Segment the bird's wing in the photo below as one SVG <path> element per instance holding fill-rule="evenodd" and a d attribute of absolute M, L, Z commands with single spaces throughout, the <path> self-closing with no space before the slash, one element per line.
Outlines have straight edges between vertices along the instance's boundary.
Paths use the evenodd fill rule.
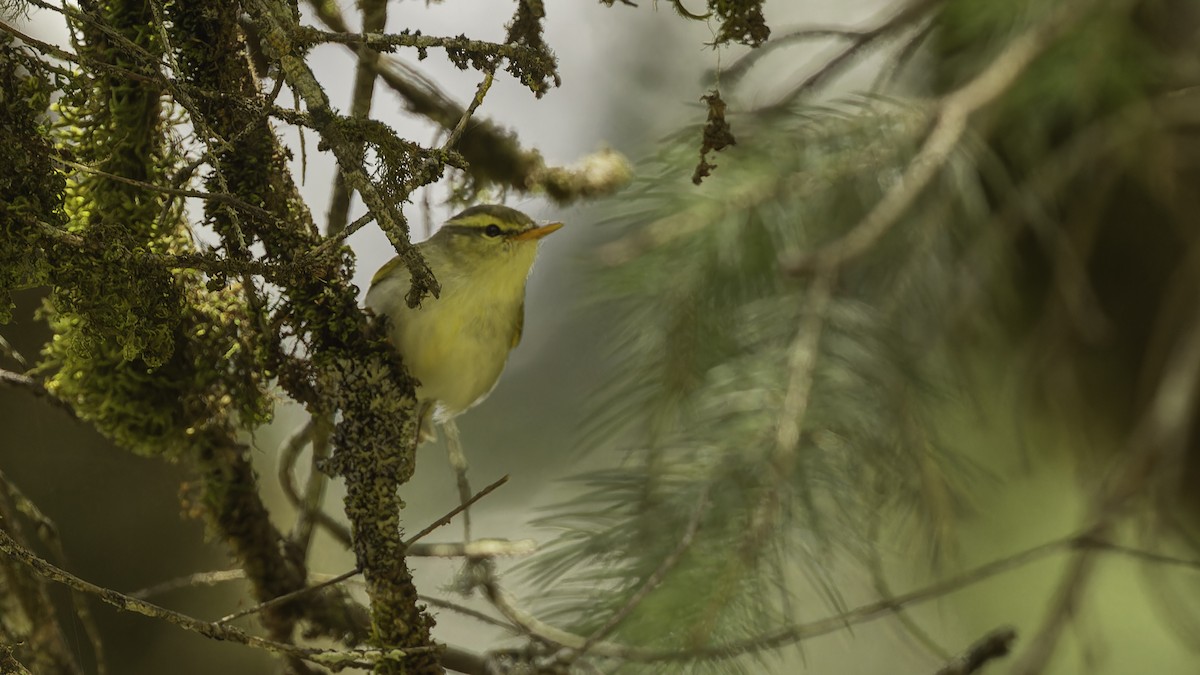
<path fill-rule="evenodd" d="M 522 300 L 517 316 L 515 327 L 512 337 L 510 349 L 515 349 L 521 341 L 523 335 L 523 331 L 525 307 L 524 300 Z"/>
<path fill-rule="evenodd" d="M 390 260 L 378 269 L 372 278 L 371 285 L 373 287 L 393 272 L 395 268 L 403 264 L 402 260 L 399 256 L 395 256 Z"/>

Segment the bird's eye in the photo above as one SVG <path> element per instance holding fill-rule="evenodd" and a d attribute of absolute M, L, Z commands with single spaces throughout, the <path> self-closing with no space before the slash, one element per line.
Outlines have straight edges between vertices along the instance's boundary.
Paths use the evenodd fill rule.
<path fill-rule="evenodd" d="M 488 224 L 484 230 L 485 234 L 490 237 L 497 237 L 502 234 L 502 230 L 498 225 L 494 224 Z"/>

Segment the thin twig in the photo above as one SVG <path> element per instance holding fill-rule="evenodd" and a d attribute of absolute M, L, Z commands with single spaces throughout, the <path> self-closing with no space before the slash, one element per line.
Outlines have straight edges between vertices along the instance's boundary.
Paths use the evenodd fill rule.
<path fill-rule="evenodd" d="M 0 353 L 10 358 L 23 368 L 28 368 L 28 362 L 22 354 L 18 351 L 0 334 Z"/>
<path fill-rule="evenodd" d="M 494 80 L 495 63 L 485 73 L 477 88 L 476 92 L 471 102 L 451 132 L 442 146 L 444 150 L 449 150 L 454 148 L 465 131 L 468 123 L 484 99 Z"/>
<path fill-rule="evenodd" d="M 893 598 L 895 594 L 886 578 L 882 557 L 879 551 L 880 529 L 885 511 L 881 500 L 871 512 L 872 514 L 866 541 L 872 542 L 867 555 L 866 566 L 878 594 L 884 598 Z M 951 659 L 951 654 L 939 644 L 928 633 L 912 616 L 910 612 L 898 610 L 895 617 L 904 630 L 931 654 L 943 661 Z M 876 495 L 886 494 L 880 485 L 876 491 Z"/>
<path fill-rule="evenodd" d="M 934 34 L 936 23 L 931 19 L 925 21 L 923 25 L 919 28 L 897 49 L 895 53 L 880 70 L 870 87 L 873 92 L 882 88 L 885 83 L 892 82 L 899 78 L 929 37 Z"/>
<path fill-rule="evenodd" d="M 6 531 L 0 530 L 0 551 L 6 554 L 46 579 L 95 596 L 104 602 L 119 609 L 166 621 L 187 630 L 211 639 L 233 642 L 262 649 L 285 656 L 300 658 L 319 665 L 336 666 L 353 666 L 370 668 L 381 662 L 439 650 L 437 645 L 414 648 L 335 650 L 299 647 L 258 637 L 232 627 L 204 621 L 192 617 L 86 581 L 40 558 L 12 540 Z"/>
<path fill-rule="evenodd" d="M 318 260 L 335 247 L 341 244 L 360 229 L 374 220 L 375 216 L 373 212 L 369 211 L 345 227 L 335 235 L 328 237 L 304 256 L 302 259 L 307 260 Z"/>
<path fill-rule="evenodd" d="M 5 605 L 14 615 L 3 622 L 4 641 L 24 641 L 30 653 L 40 655 L 41 666 L 46 670 L 67 675 L 83 675 L 84 671 L 79 662 L 80 653 L 76 641 L 68 638 L 63 628 L 72 622 L 62 620 L 44 579 L 22 573 L 7 561 L 0 561 L 0 578 L 4 578 Z M 19 514 L 31 522 L 38 538 L 51 549 L 51 554 L 61 562 L 66 559 L 55 524 L 40 511 L 4 473 L 0 471 L 0 526 L 16 540 L 24 544 L 27 539 Z M 82 620 L 91 640 L 98 671 L 107 671 L 103 648 L 85 598 L 80 593 L 71 592 L 78 618 Z M 9 672 L 0 665 L 0 672 Z"/>
<path fill-rule="evenodd" d="M 1180 558 L 1135 548 L 1103 540 L 1087 540 L 1079 542 L 1078 546 L 1116 553 L 1148 562 L 1158 564 L 1188 568 L 1193 570 L 1200 571 L 1200 560 Z"/>
<path fill-rule="evenodd" d="M 76 412 L 69 403 L 53 395 L 39 382 L 33 378 L 25 375 L 6 370 L 0 369 L 0 384 L 22 388 L 37 397 L 68 413 L 74 418 Z"/>
<path fill-rule="evenodd" d="M 303 425 L 284 440 L 280 447 L 277 479 L 285 496 L 298 513 L 291 537 L 301 550 L 307 551 L 311 541 L 313 524 L 323 527 L 328 534 L 349 550 L 352 545 L 352 537 L 349 529 L 321 508 L 322 487 L 326 476 L 316 468 L 316 462 L 320 459 L 317 444 L 321 437 L 326 438 L 323 442 L 327 447 L 328 433 L 315 433 L 316 423 L 311 416 Z M 311 441 L 313 446 L 312 460 L 303 498 L 297 489 L 294 473 L 295 465 L 303 449 Z"/>
<path fill-rule="evenodd" d="M 406 550 L 406 555 L 411 557 L 474 558 L 482 558 L 520 556 L 532 554 L 537 551 L 537 544 L 532 538 L 512 541 L 504 539 L 486 538 L 477 538 L 467 542 L 439 543 L 415 543 Z"/>
<path fill-rule="evenodd" d="M 226 204 L 267 220 L 277 226 L 285 226 L 282 222 L 267 210 L 249 203 L 230 193 L 214 193 L 210 192 L 175 188 L 151 183 L 111 173 L 95 167 L 70 160 L 60 156 L 54 156 L 50 159 L 64 165 L 94 175 L 149 191 L 177 197 L 194 198 Z"/>
<path fill-rule="evenodd" d="M 520 634 L 521 631 L 511 624 L 476 610 L 454 602 L 432 596 L 420 595 L 419 599 L 429 605 L 452 611 L 467 616 L 496 627 L 502 628 L 511 633 Z"/>
<path fill-rule="evenodd" d="M 223 625 L 242 617 L 260 612 L 267 609 L 278 606 L 302 596 L 328 587 L 337 584 L 361 573 L 361 570 L 356 568 L 335 576 L 329 579 L 310 586 L 306 586 L 265 601 L 253 606 L 225 616 L 215 622 L 218 625 Z"/>
<path fill-rule="evenodd" d="M 449 523 L 457 513 L 463 512 L 470 506 L 489 494 L 509 480 L 509 476 L 506 474 L 472 496 L 437 520 L 406 540 L 403 545 L 405 549 L 440 527 Z"/>
<path fill-rule="evenodd" d="M 177 590 L 193 588 L 200 586 L 211 586 L 230 581 L 248 579 L 245 569 L 237 569 L 200 572 L 172 579 L 128 593 L 131 597 L 143 600 Z"/>

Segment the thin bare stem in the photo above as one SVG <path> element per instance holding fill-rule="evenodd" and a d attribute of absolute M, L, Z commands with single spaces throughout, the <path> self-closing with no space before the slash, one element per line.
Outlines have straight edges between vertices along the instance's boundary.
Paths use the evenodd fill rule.
<path fill-rule="evenodd" d="M 419 595 L 421 601 L 433 606 L 445 609 L 470 617 L 487 624 L 504 629 L 515 634 L 520 634 L 521 631 L 516 628 L 511 624 L 499 619 L 495 618 L 477 610 L 444 599 L 431 596 Z"/>
<path fill-rule="evenodd" d="M 236 569 L 201 572 L 172 579 L 128 593 L 132 597 L 143 600 L 177 590 L 193 588 L 203 586 L 213 586 L 225 582 L 248 579 L 245 569 Z"/>
<path fill-rule="evenodd" d="M 54 396 L 38 381 L 31 377 L 10 371 L 0 369 L 0 384 L 21 388 L 39 398 L 68 413 L 73 417 L 75 416 L 74 409 L 66 402 Z"/>
<path fill-rule="evenodd" d="M 61 157 L 56 155 L 53 160 L 65 166 L 94 175 L 149 191 L 179 197 L 194 198 L 226 204 L 269 221 L 279 226 L 284 226 L 274 215 L 267 210 L 249 203 L 229 193 L 216 193 L 201 191 L 175 188 L 146 182 L 110 173 L 101 169 Z"/>
<path fill-rule="evenodd" d="M 489 494 L 509 480 L 509 476 L 505 475 L 500 478 L 475 494 L 437 520 L 433 522 L 416 534 L 407 539 L 404 543 L 405 549 L 440 527 L 447 524 L 460 512 L 465 512 L 467 508 Z"/>
<path fill-rule="evenodd" d="M 4 531 L 0 529 L 0 551 L 26 566 L 40 576 L 78 591 L 92 595 L 104 602 L 119 609 L 166 621 L 187 630 L 211 639 L 238 643 L 286 656 L 299 658 L 319 665 L 336 666 L 352 666 L 370 668 L 379 663 L 435 651 L 440 648 L 435 645 L 407 649 L 391 648 L 384 650 L 369 649 L 333 650 L 300 647 L 258 637 L 232 627 L 213 622 L 206 622 L 189 616 L 86 581 L 40 558 L 18 544 Z"/>
<path fill-rule="evenodd" d="M 443 146 L 443 150 L 449 150 L 455 147 L 465 131 L 468 123 L 484 99 L 494 80 L 495 65 L 485 71 L 485 73 L 471 102 L 446 140 Z"/>
<path fill-rule="evenodd" d="M 354 569 L 310 586 L 307 586 L 260 603 L 254 606 L 225 616 L 215 622 L 218 626 L 225 624 L 242 617 L 257 613 L 270 608 L 278 606 L 302 596 L 337 584 L 361 573 L 360 569 Z"/>

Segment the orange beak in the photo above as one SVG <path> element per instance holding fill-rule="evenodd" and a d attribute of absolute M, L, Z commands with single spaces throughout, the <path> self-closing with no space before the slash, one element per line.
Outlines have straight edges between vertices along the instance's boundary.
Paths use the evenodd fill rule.
<path fill-rule="evenodd" d="M 523 241 L 538 240 L 563 227 L 563 223 L 559 222 L 555 222 L 528 230 L 512 237 L 514 240 Z"/>

